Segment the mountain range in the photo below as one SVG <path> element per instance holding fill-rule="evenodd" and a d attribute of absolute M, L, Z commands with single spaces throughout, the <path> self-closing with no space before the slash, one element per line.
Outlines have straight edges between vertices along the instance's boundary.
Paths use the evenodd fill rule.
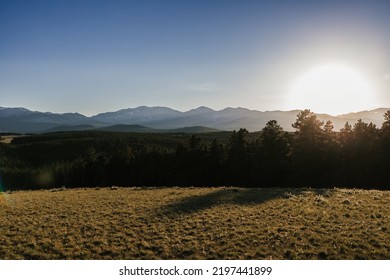
<path fill-rule="evenodd" d="M 114 112 L 107 112 L 88 117 L 78 113 L 67 113 L 61 114 L 57 113 L 33 111 L 23 108 L 8 108 L 0 107 L 0 132 L 31 133 L 38 133 L 60 131 L 96 130 L 146 132 L 187 132 L 192 133 L 225 130 L 230 131 L 245 128 L 251 131 L 260 131 L 269 120 L 276 120 L 287 131 L 294 131 L 291 125 L 295 120 L 300 110 L 282 111 L 259 111 L 242 108 L 227 108 L 218 111 L 203 106 L 198 108 L 183 112 L 166 107 L 151 107 L 141 106 L 141 107 L 125 109 Z M 359 119 L 381 126 L 384 119 L 383 115 L 390 108 L 379 108 L 374 110 L 357 112 L 335 116 L 324 114 L 317 114 L 318 118 L 324 121 L 331 120 L 337 132 L 348 121 L 351 125 Z"/>

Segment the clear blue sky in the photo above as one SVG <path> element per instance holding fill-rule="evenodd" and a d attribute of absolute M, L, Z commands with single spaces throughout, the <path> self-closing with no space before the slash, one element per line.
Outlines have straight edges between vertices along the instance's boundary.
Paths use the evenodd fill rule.
<path fill-rule="evenodd" d="M 58 112 L 79 112 L 87 115 L 143 105 L 152 106 L 167 106 L 183 111 L 203 105 L 216 109 L 228 107 L 244 107 L 260 110 L 289 109 L 285 101 L 292 83 L 305 71 L 318 64 L 336 61 L 352 67 L 364 76 L 376 89 L 376 105 L 390 108 L 390 1 L 276 1 L 215 1 L 209 0 L 183 1 L 118 1 L 84 1 L 0 0 L 0 107 L 24 107 L 34 110 Z"/>

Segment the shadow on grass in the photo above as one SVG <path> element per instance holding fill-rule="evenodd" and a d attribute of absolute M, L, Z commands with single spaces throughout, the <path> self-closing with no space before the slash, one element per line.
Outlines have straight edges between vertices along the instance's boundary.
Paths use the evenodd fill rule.
<path fill-rule="evenodd" d="M 274 199 L 286 199 L 293 196 L 297 196 L 305 192 L 310 191 L 317 195 L 325 196 L 329 196 L 333 193 L 331 189 L 312 189 L 272 188 L 252 188 L 248 189 L 238 188 L 221 188 L 206 194 L 189 197 L 174 202 L 167 205 L 161 209 L 164 214 L 172 215 L 189 214 L 211 208 L 215 206 L 224 205 L 242 205 L 261 204 Z"/>

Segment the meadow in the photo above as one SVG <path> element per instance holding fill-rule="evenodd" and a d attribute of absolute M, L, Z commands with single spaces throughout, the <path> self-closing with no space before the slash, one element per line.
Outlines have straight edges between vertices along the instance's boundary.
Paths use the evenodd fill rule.
<path fill-rule="evenodd" d="M 0 193 L 0 259 L 390 259 L 390 192 L 381 190 L 286 188 L 250 189 L 223 187 L 215 188 L 111 188 L 87 188 L 22 191 Z"/>

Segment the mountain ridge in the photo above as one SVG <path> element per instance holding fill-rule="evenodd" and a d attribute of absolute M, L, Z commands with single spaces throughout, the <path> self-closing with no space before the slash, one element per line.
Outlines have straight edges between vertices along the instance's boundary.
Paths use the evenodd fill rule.
<path fill-rule="evenodd" d="M 295 121 L 296 117 L 300 110 L 293 110 L 285 111 L 281 110 L 267 111 L 252 110 L 240 107 L 236 108 L 228 107 L 221 110 L 216 110 L 203 106 L 182 112 L 168 107 L 158 106 L 153 107 L 143 106 L 138 107 L 123 109 L 117 111 L 100 113 L 89 117 L 76 112 L 72 113 L 58 113 L 34 111 L 21 107 L 12 108 L 0 107 L 0 132 L 35 133 L 39 133 L 60 127 L 78 126 L 78 129 L 86 128 L 95 129 L 118 125 L 135 125 L 144 126 L 154 130 L 174 130 L 195 127 L 204 127 L 208 129 L 223 130 L 236 130 L 240 128 L 245 128 L 251 131 L 257 131 L 262 129 L 268 121 L 275 119 L 287 131 L 293 131 L 291 124 Z M 343 127 L 346 122 L 353 124 L 359 119 L 368 122 L 372 122 L 378 126 L 382 124 L 384 120 L 383 114 L 390 108 L 378 108 L 373 110 L 367 110 L 359 112 L 353 112 L 336 116 L 325 114 L 317 114 L 318 118 L 324 121 L 331 120 L 333 123 L 336 131 Z"/>

